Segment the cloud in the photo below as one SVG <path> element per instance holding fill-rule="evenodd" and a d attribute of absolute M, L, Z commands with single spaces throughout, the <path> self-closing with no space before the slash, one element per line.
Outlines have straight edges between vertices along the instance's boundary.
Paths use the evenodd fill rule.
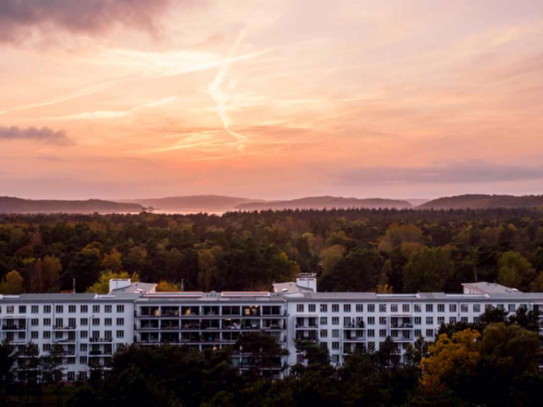
<path fill-rule="evenodd" d="M 76 34 L 90 34 L 94 35 L 106 31 L 115 25 L 121 25 L 134 27 L 152 32 L 156 30 L 155 19 L 172 0 L 23 0 L 0 0 L 0 42 L 15 42 L 26 39 L 34 34 L 34 29 L 44 34 L 52 28 L 61 29 Z"/>
<path fill-rule="evenodd" d="M 53 144 L 63 146 L 72 145 L 73 141 L 67 137 L 65 130 L 58 130 L 56 131 L 46 127 L 38 128 L 34 127 L 22 128 L 13 126 L 11 127 L 0 126 L 0 140 L 30 140 L 39 141 L 48 144 Z"/>
<path fill-rule="evenodd" d="M 497 165 L 480 161 L 470 161 L 462 163 L 449 164 L 441 166 L 430 166 L 415 168 L 382 167 L 360 168 L 340 173 L 337 177 L 341 183 L 353 185 L 394 184 L 456 184 L 491 183 L 525 181 L 530 181 L 543 179 L 543 167 Z"/>

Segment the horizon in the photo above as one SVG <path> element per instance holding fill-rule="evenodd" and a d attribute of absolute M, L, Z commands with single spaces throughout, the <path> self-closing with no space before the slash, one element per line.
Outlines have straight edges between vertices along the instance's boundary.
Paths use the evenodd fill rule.
<path fill-rule="evenodd" d="M 210 194 L 268 200 L 285 200 L 319 196 L 396 199 L 433 199 L 467 194 L 532 195 L 542 194 L 543 119 L 540 114 L 543 91 L 542 63 L 543 3 L 524 0 L 514 3 L 501 0 L 474 2 L 461 0 L 449 5 L 422 0 L 381 2 L 347 0 L 314 2 L 247 0 L 118 0 L 17 2 L 9 0 L 0 9 L 0 69 L 5 83 L 0 99 L 0 195 L 27 199 L 102 200 L 145 199 Z"/>

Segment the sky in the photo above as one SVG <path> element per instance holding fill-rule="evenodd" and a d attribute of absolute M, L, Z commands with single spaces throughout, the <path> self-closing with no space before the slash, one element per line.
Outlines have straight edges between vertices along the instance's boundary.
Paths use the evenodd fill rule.
<path fill-rule="evenodd" d="M 285 199 L 321 195 L 398 198 L 431 198 L 469 193 L 542 194 L 543 187 L 543 0 L 458 0 L 452 1 L 419 0 L 0 0 L 0 195 L 39 199 L 148 198 L 183 195 L 214 194 L 269 199 Z"/>

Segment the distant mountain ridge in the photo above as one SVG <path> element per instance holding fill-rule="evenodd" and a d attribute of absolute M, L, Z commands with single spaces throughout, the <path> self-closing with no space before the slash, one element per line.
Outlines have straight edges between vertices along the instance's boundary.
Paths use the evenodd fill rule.
<path fill-rule="evenodd" d="M 237 205 L 236 209 L 249 211 L 256 210 L 262 210 L 303 209 L 335 209 L 364 208 L 372 209 L 385 208 L 405 209 L 413 207 L 408 201 L 401 200 L 374 198 L 364 199 L 323 196 L 321 197 L 307 197 L 298 199 L 278 201 L 256 202 Z"/>
<path fill-rule="evenodd" d="M 109 201 L 93 199 L 87 200 L 34 200 L 11 197 L 0 197 L 0 213 L 83 213 L 106 212 L 139 212 L 144 208 L 140 205 L 131 203 L 121 203 Z"/>
<path fill-rule="evenodd" d="M 508 208 L 527 208 L 543 206 L 543 195 L 516 196 L 508 195 L 498 195 L 470 194 L 450 197 L 439 198 L 425 203 L 417 207 L 417 209 L 485 209 Z"/>
<path fill-rule="evenodd" d="M 261 200 L 245 198 L 237 197 L 233 197 L 214 195 L 196 195 L 192 196 L 185 196 L 169 197 L 153 199 L 139 199 L 121 200 L 117 202 L 130 203 L 136 203 L 148 207 L 161 210 L 213 210 L 232 210 L 241 204 L 253 202 L 258 202 Z"/>

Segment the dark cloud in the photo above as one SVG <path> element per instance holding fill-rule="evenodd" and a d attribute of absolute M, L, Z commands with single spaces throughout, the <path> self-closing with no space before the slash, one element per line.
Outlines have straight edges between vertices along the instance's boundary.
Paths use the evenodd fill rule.
<path fill-rule="evenodd" d="M 355 169 L 339 174 L 337 178 L 341 183 L 353 185 L 386 184 L 448 184 L 489 183 L 536 180 L 543 179 L 543 167 L 497 165 L 480 161 L 469 161 L 462 163 L 451 164 L 440 166 L 431 166 L 415 168 L 401 168 L 383 167 L 361 168 Z"/>
<path fill-rule="evenodd" d="M 0 126 L 0 140 L 30 140 L 39 141 L 44 143 L 65 146 L 74 144 L 73 142 L 66 134 L 65 130 L 53 130 L 46 127 L 38 128 L 34 127 L 22 128 L 13 126 L 9 127 Z"/>
<path fill-rule="evenodd" d="M 14 42 L 25 39 L 33 34 L 37 29 L 45 34 L 52 28 L 59 28 L 77 34 L 96 34 L 104 31 L 114 25 L 119 24 L 153 31 L 156 27 L 155 20 L 158 14 L 163 11 L 173 0 L 0 0 L 0 41 L 9 42 Z"/>

